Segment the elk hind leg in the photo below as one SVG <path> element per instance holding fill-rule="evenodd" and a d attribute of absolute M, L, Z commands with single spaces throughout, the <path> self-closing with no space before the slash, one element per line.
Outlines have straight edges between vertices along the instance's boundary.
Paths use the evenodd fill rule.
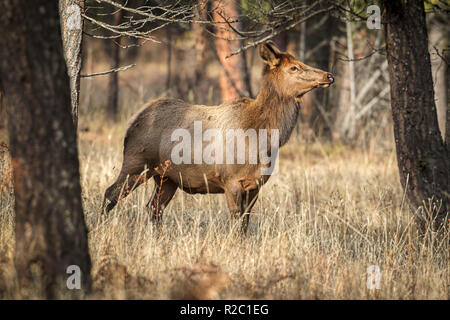
<path fill-rule="evenodd" d="M 152 221 L 158 225 L 160 225 L 161 220 L 162 216 L 164 210 L 175 194 L 178 188 L 177 184 L 166 178 L 162 181 L 160 176 L 154 176 L 155 183 L 155 187 L 152 196 L 148 202 L 146 206 L 151 212 L 152 217 Z"/>

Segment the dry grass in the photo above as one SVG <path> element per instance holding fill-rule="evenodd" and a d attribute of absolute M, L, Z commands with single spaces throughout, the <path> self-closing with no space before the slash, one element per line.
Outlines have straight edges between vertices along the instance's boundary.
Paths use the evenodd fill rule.
<path fill-rule="evenodd" d="M 242 238 L 237 231 L 240 226 L 230 221 L 223 195 L 190 195 L 178 192 L 165 212 L 161 234 L 154 232 L 145 204 L 152 192 L 153 182 L 149 182 L 129 195 L 105 219 L 101 219 L 99 213 L 103 192 L 116 177 L 121 163 L 122 140 L 125 123 L 115 126 L 106 126 L 100 121 L 89 123 L 90 131 L 80 133 L 81 180 L 93 267 L 95 298 L 139 298 L 162 299 L 172 298 L 329 299 L 449 299 L 449 244 L 448 233 L 440 236 L 430 232 L 420 238 L 411 215 L 407 208 L 399 181 L 394 150 L 373 147 L 362 150 L 352 150 L 342 146 L 324 145 L 319 143 L 307 144 L 294 137 L 281 152 L 280 172 L 264 186 L 251 216 L 248 234 Z M 13 232 L 13 199 L 11 187 L 6 178 L 9 174 L 6 153 L 2 153 L 0 168 L 2 185 L 0 197 L 0 279 L 6 279 L 11 272 L 11 260 L 14 241 Z M 367 290 L 367 267 L 371 265 L 379 265 L 382 273 L 380 290 Z"/>
<path fill-rule="evenodd" d="M 262 189 L 251 216 L 248 234 L 243 237 L 239 235 L 239 225 L 230 221 L 224 195 L 189 195 L 178 191 L 164 214 L 161 233 L 155 232 L 145 205 L 153 190 L 153 180 L 140 187 L 126 198 L 103 220 L 99 214 L 104 190 L 116 179 L 122 160 L 122 142 L 127 119 L 145 100 L 164 94 L 161 79 L 166 71 L 156 61 L 120 74 L 122 113 L 118 124 L 107 123 L 99 113 L 104 109 L 104 93 L 108 78 L 82 80 L 79 144 L 81 181 L 93 268 L 95 298 L 141 298 L 158 299 L 182 298 L 321 299 L 450 299 L 449 254 L 449 233 L 438 235 L 429 231 L 423 236 L 419 236 L 411 213 L 407 208 L 399 179 L 391 132 L 378 131 L 360 148 L 351 148 L 337 144 L 322 144 L 318 142 L 306 142 L 295 136 L 281 149 L 280 170 Z M 0 289 L 13 275 L 14 222 L 12 185 L 6 149 L 0 146 Z M 380 290 L 372 291 L 366 287 L 367 267 L 378 264 L 382 273 Z M 97 69 L 86 72 L 106 70 L 109 66 L 95 63 Z M 8 140 L 0 129 L 0 142 Z"/>

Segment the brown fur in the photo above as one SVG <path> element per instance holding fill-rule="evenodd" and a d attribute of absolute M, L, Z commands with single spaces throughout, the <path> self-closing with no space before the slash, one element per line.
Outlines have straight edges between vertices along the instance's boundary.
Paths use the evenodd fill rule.
<path fill-rule="evenodd" d="M 130 186 L 137 186 L 147 178 L 153 177 L 159 186 L 161 171 L 155 169 L 169 160 L 173 146 L 179 142 L 171 142 L 171 133 L 178 128 L 183 128 L 193 132 L 193 121 L 202 120 L 202 129 L 215 128 L 223 131 L 227 129 L 256 129 L 279 129 L 281 146 L 287 142 L 297 121 L 302 96 L 314 88 L 321 86 L 329 86 L 334 80 L 329 73 L 305 65 L 288 53 L 280 52 L 271 42 L 260 46 L 260 55 L 266 65 L 263 73 L 260 91 L 256 99 L 245 98 L 215 106 L 192 105 L 180 100 L 170 99 L 158 99 L 150 102 L 131 119 L 124 141 L 124 153 L 122 169 L 115 183 L 106 190 L 103 207 L 108 212 L 115 206 L 122 191 L 122 196 L 127 196 Z M 158 197 L 153 196 L 149 203 L 154 217 L 160 217 L 160 212 L 155 212 L 156 208 L 163 209 L 170 202 L 178 187 L 189 193 L 225 193 L 230 213 L 237 217 L 250 212 L 251 208 L 256 200 L 259 189 L 270 177 L 260 175 L 262 164 L 248 164 L 248 158 L 245 164 L 188 164 L 172 165 L 166 174 Z M 246 231 L 248 222 L 248 213 L 243 222 L 243 227 Z M 143 174 L 144 169 L 149 169 Z M 291 69 L 297 66 L 297 70 Z"/>

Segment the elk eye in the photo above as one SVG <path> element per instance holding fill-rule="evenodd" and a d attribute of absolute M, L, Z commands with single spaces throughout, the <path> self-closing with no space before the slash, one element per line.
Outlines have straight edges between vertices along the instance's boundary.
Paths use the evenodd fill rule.
<path fill-rule="evenodd" d="M 291 71 L 298 71 L 299 70 L 298 67 L 294 66 L 292 66 L 291 69 Z"/>

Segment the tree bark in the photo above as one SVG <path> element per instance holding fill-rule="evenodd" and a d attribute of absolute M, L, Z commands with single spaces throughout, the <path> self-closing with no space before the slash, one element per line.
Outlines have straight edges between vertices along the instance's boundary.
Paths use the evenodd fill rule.
<path fill-rule="evenodd" d="M 18 281 L 22 297 L 38 297 L 55 298 L 61 295 L 74 297 L 79 297 L 90 290 L 90 273 L 91 263 L 88 248 L 87 228 L 83 216 L 76 134 L 71 115 L 71 96 L 70 85 L 63 53 L 61 34 L 57 2 L 44 0 L 9 0 L 0 2 L 0 72 L 0 86 L 7 102 L 8 125 L 15 200 L 15 263 Z M 70 290 L 66 287 L 67 269 L 71 265 L 77 265 L 81 270 L 81 290 Z"/>
<path fill-rule="evenodd" d="M 383 20 L 388 21 L 385 27 L 385 34 L 390 77 L 391 101 L 397 156 L 401 182 L 410 201 L 412 209 L 416 210 L 431 198 L 436 201 L 442 201 L 440 208 L 433 210 L 432 214 L 438 224 L 444 223 L 446 215 L 450 207 L 449 196 L 449 155 L 439 131 L 434 94 L 424 8 L 423 1 L 391 1 L 383 1 Z M 417 211 L 421 217 L 427 217 L 427 210 L 422 209 Z"/>
<path fill-rule="evenodd" d="M 68 73 L 70 81 L 71 94 L 72 116 L 76 131 L 78 124 L 79 95 L 80 87 L 80 74 L 82 57 L 81 53 L 81 49 L 83 25 L 83 20 L 81 17 L 81 13 L 84 8 L 84 0 L 59 0 L 59 9 L 61 28 L 61 34 L 63 41 L 63 45 L 64 55 L 67 66 Z"/>
<path fill-rule="evenodd" d="M 230 30 L 223 24 L 216 28 L 216 33 L 220 38 L 215 38 L 215 45 L 219 61 L 222 66 L 220 73 L 219 79 L 222 101 L 227 101 L 234 100 L 242 96 L 250 96 L 251 94 L 249 79 L 247 72 L 245 57 L 243 54 L 236 55 L 226 59 L 228 55 L 240 47 L 240 41 L 226 40 L 227 39 L 236 37 L 236 34 Z M 212 7 L 217 8 L 213 13 L 213 20 L 217 22 L 224 22 L 224 17 L 229 20 L 235 19 L 238 15 L 238 9 L 235 1 L 227 1 L 215 0 Z"/>
<path fill-rule="evenodd" d="M 5 120 L 6 110 L 6 105 L 5 107 L 3 96 L 1 92 L 0 93 L 0 130 L 4 128 L 6 124 L 6 118 Z"/>

